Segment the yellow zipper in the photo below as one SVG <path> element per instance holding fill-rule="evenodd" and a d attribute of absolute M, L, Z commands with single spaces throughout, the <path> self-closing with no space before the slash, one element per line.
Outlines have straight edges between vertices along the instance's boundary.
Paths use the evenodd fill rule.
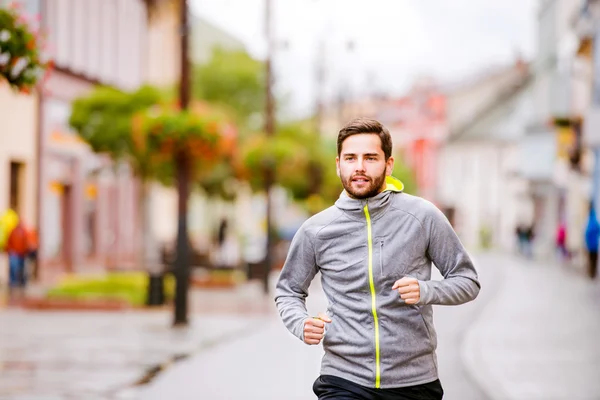
<path fill-rule="evenodd" d="M 373 250 L 372 239 L 371 220 L 367 204 L 364 209 L 367 223 L 368 247 L 368 262 L 369 280 L 372 299 L 372 313 L 374 318 L 375 336 L 375 346 L 376 368 L 376 376 L 375 387 L 380 389 L 380 353 L 379 330 L 379 325 L 376 306 L 376 293 L 373 274 Z"/>

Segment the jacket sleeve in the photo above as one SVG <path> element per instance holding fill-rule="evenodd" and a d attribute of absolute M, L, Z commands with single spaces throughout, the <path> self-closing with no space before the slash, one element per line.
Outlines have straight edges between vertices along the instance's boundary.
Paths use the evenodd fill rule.
<path fill-rule="evenodd" d="M 442 305 L 459 305 L 470 301 L 476 298 L 480 289 L 480 283 L 472 260 L 445 216 L 437 207 L 430 203 L 430 208 L 427 217 L 423 222 L 423 226 L 429 239 L 427 251 L 427 255 L 444 277 L 441 281 L 431 280 L 419 281 L 420 291 L 420 301 L 416 304 L 425 305 L 433 304 Z"/>
<path fill-rule="evenodd" d="M 304 224 L 298 231 L 292 240 L 285 263 L 276 285 L 275 296 L 275 302 L 282 320 L 289 331 L 301 340 L 305 340 L 303 332 L 304 322 L 309 316 L 306 307 L 305 300 L 308 295 L 308 289 L 312 281 L 318 270 L 313 242 Z"/>

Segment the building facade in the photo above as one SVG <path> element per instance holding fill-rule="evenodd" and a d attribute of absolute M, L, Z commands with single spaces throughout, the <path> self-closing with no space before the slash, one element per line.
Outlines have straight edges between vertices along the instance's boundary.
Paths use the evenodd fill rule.
<path fill-rule="evenodd" d="M 0 108 L 1 112 L 0 141 L 0 214 L 10 208 L 16 211 L 27 225 L 35 226 L 37 222 L 37 210 L 36 201 L 38 168 L 37 161 L 37 134 L 38 124 L 37 113 L 39 102 L 38 93 L 26 94 L 16 93 L 6 84 L 0 81 Z M 39 1 L 21 0 L 19 4 L 21 13 L 36 30 L 37 26 L 35 15 L 39 13 Z M 7 281 L 6 268 L 0 268 L 0 283 Z M 7 265 L 6 255 L 0 252 L 0 265 Z M 14 1 L 0 0 L 0 6 L 8 6 Z"/>
<path fill-rule="evenodd" d="M 540 256 L 553 257 L 556 244 L 558 226 L 565 225 L 567 234 L 567 246 L 574 255 L 582 255 L 585 219 L 590 196 L 587 180 L 589 157 L 581 139 L 582 111 L 589 95 L 585 84 L 586 66 L 575 58 L 576 37 L 572 24 L 580 9 L 581 2 L 569 0 L 546 0 L 539 3 L 537 18 L 537 53 L 533 63 L 534 83 L 534 115 L 527 128 L 526 135 L 522 142 L 521 153 L 528 155 L 522 164 L 521 174 L 528 179 L 531 196 L 535 199 L 536 249 Z M 573 257 L 576 264 L 579 257 Z"/>
<path fill-rule="evenodd" d="M 448 87 L 446 92 L 449 109 L 450 132 L 439 154 L 438 184 L 439 204 L 450 217 L 455 229 L 465 244 L 471 248 L 496 247 L 506 250 L 514 247 L 514 233 L 517 223 L 530 223 L 532 210 L 525 180 L 518 175 L 519 161 L 519 141 L 524 133 L 525 126 L 531 117 L 531 79 L 526 65 L 518 62 L 475 77 L 468 82 Z"/>
<path fill-rule="evenodd" d="M 140 0 L 114 0 L 101 2 L 89 0 L 40 0 L 42 22 L 55 66 L 40 95 L 39 110 L 39 198 L 38 221 L 40 241 L 39 267 L 42 277 L 65 272 L 74 272 L 93 266 L 121 267 L 135 262 L 139 240 L 138 224 L 136 220 L 138 203 L 136 182 L 126 166 L 116 166 L 103 156 L 94 154 L 69 127 L 68 121 L 73 100 L 88 93 L 98 85 L 111 85 L 127 90 L 134 89 L 143 83 L 146 72 L 147 32 L 147 14 L 146 3 Z"/>

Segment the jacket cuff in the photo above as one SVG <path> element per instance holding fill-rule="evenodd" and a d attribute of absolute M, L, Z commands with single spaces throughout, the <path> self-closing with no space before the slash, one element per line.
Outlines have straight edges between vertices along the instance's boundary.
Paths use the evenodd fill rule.
<path fill-rule="evenodd" d="M 296 331 L 295 333 L 294 331 L 295 336 L 298 337 L 304 344 L 304 324 L 306 320 L 307 317 L 301 319 L 299 326 Z"/>
<path fill-rule="evenodd" d="M 428 282 L 426 281 L 418 280 L 419 287 L 420 293 L 419 301 L 415 304 L 420 305 L 425 305 L 430 304 L 432 300 L 431 297 L 432 297 L 431 292 L 428 286 Z"/>

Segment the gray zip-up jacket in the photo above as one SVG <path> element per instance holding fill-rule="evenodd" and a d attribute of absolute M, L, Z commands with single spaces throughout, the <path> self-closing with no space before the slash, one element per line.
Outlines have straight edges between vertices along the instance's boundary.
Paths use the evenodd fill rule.
<path fill-rule="evenodd" d="M 389 177 L 386 190 L 371 198 L 363 200 L 352 199 L 344 192 L 333 206 L 307 220 L 295 235 L 276 287 L 275 301 L 284 324 L 294 335 L 303 340 L 304 321 L 309 317 L 305 303 L 311 281 L 317 272 L 321 272 L 323 290 L 329 302 L 327 313 L 333 322 L 326 324 L 326 332 L 322 342 L 325 351 L 320 374 L 337 376 L 367 387 L 390 388 L 417 385 L 438 379 L 436 354 L 437 339 L 433 323 L 432 305 L 457 305 L 473 300 L 478 294 L 480 287 L 476 271 L 470 258 L 445 216 L 431 203 L 421 198 L 402 193 L 402 183 Z M 407 305 L 392 287 L 395 281 L 405 276 L 419 279 L 420 299 L 416 305 Z M 431 262 L 440 270 L 445 279 L 438 281 L 431 281 Z"/>

